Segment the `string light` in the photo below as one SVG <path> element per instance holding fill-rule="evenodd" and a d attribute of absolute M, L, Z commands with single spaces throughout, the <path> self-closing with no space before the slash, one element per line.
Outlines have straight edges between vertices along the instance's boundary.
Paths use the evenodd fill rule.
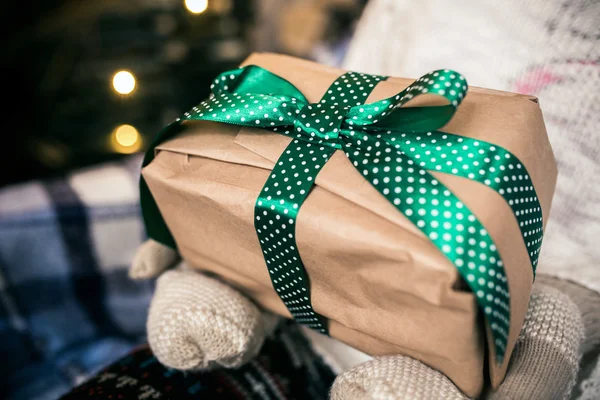
<path fill-rule="evenodd" d="M 134 76 L 131 72 L 125 70 L 121 70 L 114 74 L 112 82 L 114 90 L 119 93 L 125 95 L 130 94 L 135 89 L 136 85 L 136 80 Z"/>
<path fill-rule="evenodd" d="M 208 7 L 208 0 L 185 0 L 184 4 L 188 11 L 194 14 L 199 14 L 205 11 Z"/>
<path fill-rule="evenodd" d="M 130 154 L 135 152 L 141 149 L 142 145 L 142 140 L 141 136 L 135 127 L 125 124 L 117 127 L 113 132 L 111 136 L 111 145 L 112 149 L 120 153 L 126 154 Z"/>

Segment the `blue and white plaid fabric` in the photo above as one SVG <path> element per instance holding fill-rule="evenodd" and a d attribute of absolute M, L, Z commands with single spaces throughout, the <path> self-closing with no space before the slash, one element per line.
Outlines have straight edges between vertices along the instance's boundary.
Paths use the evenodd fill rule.
<path fill-rule="evenodd" d="M 0 399 L 54 399 L 100 368 L 121 357 L 144 339 L 146 315 L 153 288 L 151 282 L 135 282 L 127 278 L 127 270 L 136 249 L 144 239 L 144 231 L 139 212 L 137 183 L 141 158 L 134 156 L 123 161 L 79 172 L 61 179 L 44 182 L 33 182 L 0 189 Z"/>

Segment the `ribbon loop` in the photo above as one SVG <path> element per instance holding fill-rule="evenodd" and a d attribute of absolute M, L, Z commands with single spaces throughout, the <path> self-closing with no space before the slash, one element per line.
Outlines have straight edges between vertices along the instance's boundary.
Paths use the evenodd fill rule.
<path fill-rule="evenodd" d="M 456 109 L 466 94 L 468 89 L 467 83 L 463 76 L 454 71 L 446 69 L 437 70 L 422 76 L 402 91 L 388 98 L 362 106 L 354 106 L 349 112 L 346 121 L 349 125 L 356 127 L 367 126 L 376 130 L 385 130 L 401 128 L 402 132 L 426 132 L 441 129 L 452 117 Z M 444 100 L 445 104 L 422 107 L 404 107 L 410 101 L 422 95 L 437 96 Z"/>
<path fill-rule="evenodd" d="M 216 78 L 211 86 L 212 93 L 216 95 L 224 93 L 276 95 L 278 97 L 294 98 L 301 103 L 306 104 L 308 102 L 303 94 L 292 84 L 288 81 L 274 74 L 267 70 L 255 65 L 249 65 L 240 68 L 222 73 Z M 265 82 L 269 83 L 265 87 Z"/>

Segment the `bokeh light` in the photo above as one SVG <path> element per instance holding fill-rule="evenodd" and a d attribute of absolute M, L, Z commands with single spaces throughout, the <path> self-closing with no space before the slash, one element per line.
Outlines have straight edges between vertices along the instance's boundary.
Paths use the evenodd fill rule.
<path fill-rule="evenodd" d="M 136 80 L 134 76 L 130 71 L 122 70 L 115 73 L 113 77 L 113 82 L 112 80 L 114 90 L 119 93 L 125 95 L 130 94 L 135 89 L 136 85 Z"/>
<path fill-rule="evenodd" d="M 194 14 L 199 14 L 205 11 L 208 7 L 208 0 L 185 0 L 185 6 L 188 10 L 189 11 Z"/>
<path fill-rule="evenodd" d="M 136 128 L 130 125 L 125 124 L 117 127 L 113 132 L 111 136 L 111 146 L 114 151 L 125 154 L 130 154 L 135 152 L 141 149 L 142 145 L 142 138 Z"/>

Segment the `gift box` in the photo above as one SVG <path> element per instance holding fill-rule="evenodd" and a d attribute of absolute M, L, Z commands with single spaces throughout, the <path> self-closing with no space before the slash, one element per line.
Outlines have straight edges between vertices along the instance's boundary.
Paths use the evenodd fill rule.
<path fill-rule="evenodd" d="M 253 54 L 242 64 L 251 67 L 218 76 L 213 95 L 158 136 L 142 170 L 142 204 L 150 237 L 175 246 L 190 266 L 220 276 L 266 310 L 291 317 L 371 355 L 401 354 L 411 356 L 444 373 L 468 396 L 480 395 L 487 375 L 493 388 L 501 383 L 526 313 L 543 231 L 551 205 L 557 171 L 538 103 L 534 97 L 477 88 L 467 88 L 463 76 L 444 69 L 416 80 L 355 74 L 282 55 Z M 295 99 L 289 81 L 305 99 Z M 432 131 L 429 122 L 437 118 L 440 128 Z"/>

